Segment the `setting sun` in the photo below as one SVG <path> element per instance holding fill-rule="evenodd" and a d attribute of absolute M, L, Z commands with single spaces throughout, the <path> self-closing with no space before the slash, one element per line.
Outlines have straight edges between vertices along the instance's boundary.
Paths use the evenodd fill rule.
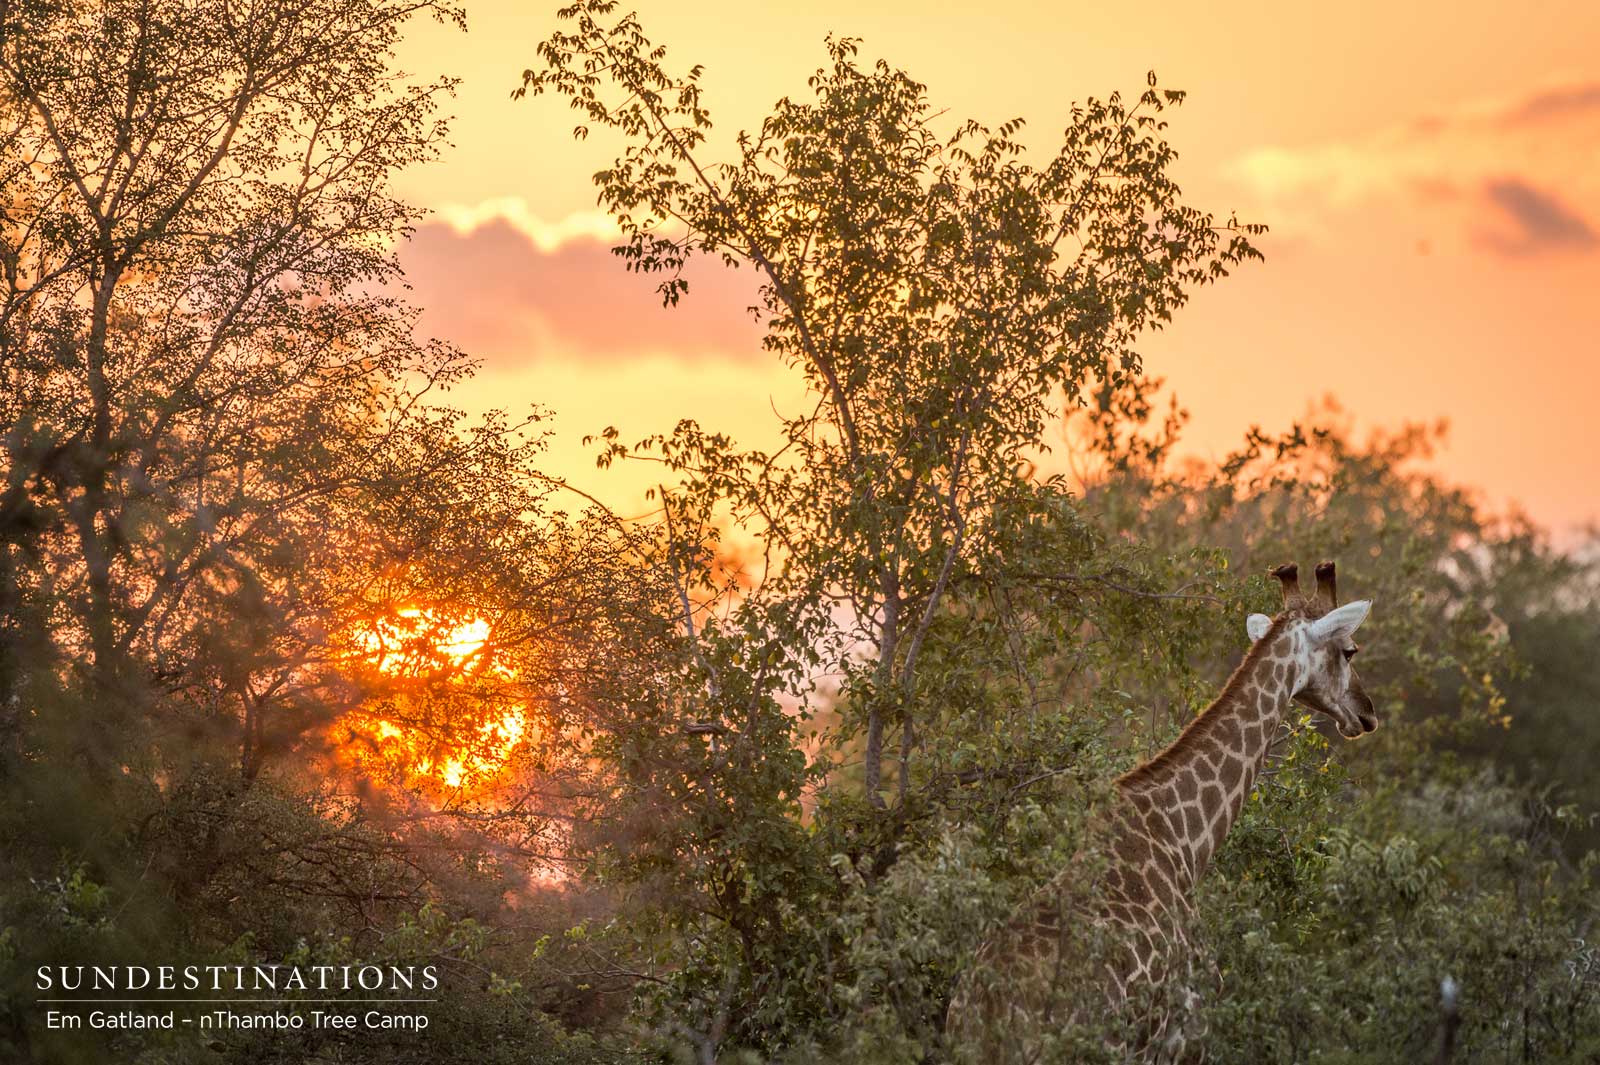
<path fill-rule="evenodd" d="M 406 605 L 359 628 L 352 639 L 357 667 L 374 670 L 378 675 L 369 704 L 347 715 L 334 729 L 347 761 L 363 770 L 398 778 L 414 788 L 488 788 L 503 776 L 520 747 L 533 737 L 527 710 L 504 688 L 511 671 L 493 652 L 491 624 L 480 617 L 457 618 L 440 609 Z M 424 704 L 445 710 L 409 714 L 396 712 Z M 451 708 L 461 711 L 459 718 L 448 715 Z"/>
<path fill-rule="evenodd" d="M 440 616 L 443 612 L 421 607 L 410 606 L 397 609 L 392 616 L 377 619 L 359 629 L 354 639 L 355 647 L 375 669 L 394 675 L 407 675 L 430 669 L 449 668 L 461 670 L 486 664 L 477 662 L 490 638 L 489 623 L 477 616 L 459 621 Z"/>

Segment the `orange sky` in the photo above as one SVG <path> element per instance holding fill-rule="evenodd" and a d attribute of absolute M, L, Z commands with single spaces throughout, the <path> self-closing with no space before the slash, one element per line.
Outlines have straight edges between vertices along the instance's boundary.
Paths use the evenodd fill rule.
<path fill-rule="evenodd" d="M 1168 133 L 1182 154 L 1178 175 L 1195 206 L 1271 225 L 1266 261 L 1203 293 L 1145 348 L 1149 371 L 1166 377 L 1195 416 L 1187 440 L 1202 455 L 1225 452 L 1252 422 L 1277 430 L 1332 392 L 1363 426 L 1449 417 L 1452 442 L 1437 462 L 1449 476 L 1481 487 L 1491 506 L 1516 502 L 1559 531 L 1600 517 L 1600 163 L 1600 3 L 1554 3 L 1357 3 L 1303 10 L 1280 4 L 1146 4 L 1135 17 L 1116 4 L 823 3 L 808 5 L 640 2 L 644 25 L 680 65 L 702 62 L 718 143 L 757 123 L 778 96 L 803 93 L 830 31 L 866 38 L 865 55 L 882 55 L 927 84 L 935 106 L 992 123 L 1024 116 L 1027 142 L 1050 149 L 1074 99 L 1142 88 L 1146 69 L 1191 94 Z M 615 423 L 632 439 L 689 416 L 755 444 L 771 433 L 771 407 L 794 408 L 797 383 L 759 351 L 738 280 L 705 274 L 684 307 L 664 312 L 647 281 L 625 274 L 609 255 L 589 175 L 612 158 L 606 140 L 572 141 L 573 117 L 558 99 L 508 99 L 554 21 L 555 4 L 468 3 L 469 32 L 418 25 L 401 59 L 407 71 L 462 76 L 451 151 L 439 162 L 403 175 L 401 192 L 438 212 L 403 255 L 427 329 L 484 358 L 485 371 L 457 397 L 469 409 L 540 404 L 555 410 L 557 437 L 546 465 L 627 509 L 637 499 L 638 475 L 597 472 L 579 437 Z"/>

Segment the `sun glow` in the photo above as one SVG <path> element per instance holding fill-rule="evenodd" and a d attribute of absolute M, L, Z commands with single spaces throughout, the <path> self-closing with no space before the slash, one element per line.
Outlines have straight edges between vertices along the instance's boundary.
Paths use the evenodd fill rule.
<path fill-rule="evenodd" d="M 482 659 L 485 665 L 492 656 L 484 654 L 491 635 L 489 623 L 476 616 L 461 620 L 443 617 L 437 611 L 420 607 L 402 607 L 391 616 L 370 622 L 357 632 L 354 642 L 357 652 L 374 668 L 391 675 L 410 675 L 437 669 L 468 669 Z"/>
<path fill-rule="evenodd" d="M 370 703 L 346 716 L 337 728 L 343 758 L 370 775 L 385 776 L 425 790 L 475 790 L 490 787 L 506 775 L 519 751 L 536 737 L 527 707 L 510 689 L 514 671 L 494 643 L 491 623 L 478 616 L 463 617 L 425 607 L 407 606 L 360 626 L 351 638 L 355 671 L 374 670 Z"/>
<path fill-rule="evenodd" d="M 416 774 L 433 778 L 451 788 L 459 788 L 469 781 L 491 781 L 500 775 L 525 739 L 529 730 L 525 709 L 517 707 L 508 710 L 498 718 L 480 724 L 469 747 L 460 749 L 442 758 L 423 757 L 415 763 Z M 380 729 L 387 728 L 403 737 L 404 733 L 388 722 L 379 720 Z"/>

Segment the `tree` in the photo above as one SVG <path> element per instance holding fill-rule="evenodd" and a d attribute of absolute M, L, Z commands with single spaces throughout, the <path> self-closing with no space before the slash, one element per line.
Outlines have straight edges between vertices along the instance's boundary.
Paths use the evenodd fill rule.
<path fill-rule="evenodd" d="M 357 497 L 402 490 L 466 459 L 472 447 L 449 443 L 419 398 L 465 372 L 460 353 L 413 339 L 413 313 L 384 289 L 399 276 L 392 249 L 416 215 L 386 188 L 395 169 L 432 157 L 445 129 L 432 114 L 449 82 L 410 86 L 389 74 L 385 64 L 405 20 L 419 12 L 460 20 L 449 5 L 321 0 L 305 4 L 243 7 L 208 3 L 7 3 L 0 26 L 0 120 L 6 188 L 0 223 L 0 357 L 7 383 L 0 405 L 6 464 L 0 526 L 2 596 L 43 623 L 59 653 L 80 647 L 107 735 L 117 735 L 140 678 L 128 667 L 136 651 L 164 686 L 207 685 L 244 709 L 243 767 L 250 774 L 260 733 L 256 712 L 286 681 L 259 653 L 279 664 L 305 658 L 310 631 L 327 626 L 331 591 L 318 583 L 356 553 Z M 226 665 L 206 653 L 233 637 L 245 640 Z M 0 696 L 16 695 L 15 659 L 0 672 Z M 103 772 L 108 757 L 90 744 L 83 753 Z M 494 433 L 479 438 L 479 449 L 502 447 Z M 249 637 L 229 630 L 230 618 L 252 628 Z"/>
<path fill-rule="evenodd" d="M 1039 445 L 1058 393 L 1078 403 L 1091 376 L 1116 380 L 1139 369 L 1137 337 L 1164 324 L 1192 290 L 1254 255 L 1246 227 L 1224 226 L 1180 201 L 1161 115 L 1183 95 L 1151 84 L 1131 107 L 1116 96 L 1075 109 L 1059 150 L 1038 167 L 1025 161 L 1018 119 L 992 129 L 968 121 L 943 134 L 922 85 L 882 62 L 863 70 L 851 38 L 829 40 L 830 65 L 811 78 L 814 103 L 781 100 L 756 134 L 741 134 L 733 161 L 715 165 L 703 155 L 710 118 L 700 102 L 699 69 L 672 75 L 632 15 L 612 19 L 615 3 L 584 1 L 561 12 L 573 27 L 540 44 L 543 69 L 525 74 L 525 90 L 563 94 L 591 126 L 617 129 L 628 139 L 625 154 L 595 177 L 601 199 L 627 234 L 619 252 L 630 269 L 663 274 L 662 297 L 673 304 L 688 291 L 680 270 L 692 254 L 713 255 L 758 271 L 767 350 L 804 373 L 816 405 L 782 421 L 783 447 L 771 455 L 740 450 L 691 424 L 632 449 L 611 439 L 607 459 L 654 451 L 683 479 L 686 505 L 708 515 L 718 506 L 770 548 L 764 588 L 851 618 L 847 643 L 874 648 L 870 668 L 848 669 L 853 704 L 864 708 L 863 788 L 880 806 L 887 727 L 899 724 L 899 803 L 905 803 L 915 746 L 918 657 L 955 572 L 1006 532 L 984 524 L 1031 488 L 1019 474 L 1029 448 Z"/>
<path fill-rule="evenodd" d="M 680 271 L 695 254 L 755 270 L 767 351 L 800 371 L 812 391 L 806 410 L 780 420 L 782 447 L 754 452 L 692 422 L 632 446 L 613 428 L 603 434 L 601 464 L 640 458 L 664 463 L 660 527 L 644 561 L 677 602 L 677 635 L 628 660 L 667 664 L 671 682 L 632 702 L 605 730 L 616 764 L 628 767 L 615 810 L 642 829 L 599 840 L 605 870 L 624 883 L 646 885 L 660 905 L 633 924 L 643 955 L 676 957 L 654 1018 L 709 1061 L 722 1045 L 786 1046 L 838 1011 L 850 978 L 837 972 L 847 926 L 862 915 L 842 870 L 864 859 L 867 885 L 938 829 L 927 814 L 946 802 L 960 782 L 986 778 L 987 822 L 1003 832 L 1030 785 L 1061 774 L 1061 751 L 1076 727 L 1039 701 L 1020 707 L 1051 643 L 1098 612 L 1084 601 L 1157 593 L 1149 567 L 1116 581 L 1102 567 L 1116 552 L 1099 553 L 1063 483 L 1031 480 L 1025 468 L 1062 401 L 1082 403 L 1093 380 L 1117 381 L 1139 370 L 1138 336 L 1165 323 L 1192 291 L 1254 255 L 1248 226 L 1223 225 L 1181 202 L 1163 117 L 1183 96 L 1151 84 L 1130 104 L 1116 96 L 1075 108 L 1057 151 L 1033 164 L 1017 138 L 1023 124 L 942 123 L 919 83 L 884 63 L 861 65 L 855 40 L 833 39 L 808 101 L 780 100 L 758 131 L 738 137 L 730 162 L 711 161 L 697 68 L 676 76 L 634 18 L 606 2 L 580 3 L 560 13 L 570 25 L 539 45 L 542 68 L 525 73 L 523 92 L 561 94 L 583 115 L 577 135 L 602 127 L 624 135 L 624 154 L 595 177 L 601 200 L 626 233 L 618 253 L 628 269 L 660 275 L 664 302 L 693 298 Z M 1107 627 L 1126 635 L 1138 608 L 1106 610 Z M 818 676 L 843 678 L 831 707 L 815 689 Z M 1015 707 L 1023 725 L 996 750 L 994 738 Z M 819 742 L 809 734 L 825 708 L 840 724 Z M 995 675 L 1024 679 L 991 699 L 984 689 Z M 997 622 L 998 585 L 1021 587 Z M 905 1009 L 925 1018 L 938 1011 L 910 992 Z M 742 560 L 727 538 L 756 545 Z M 1037 628 L 1023 634 L 1014 623 L 1026 612 Z M 835 766 L 859 756 L 860 776 Z"/>

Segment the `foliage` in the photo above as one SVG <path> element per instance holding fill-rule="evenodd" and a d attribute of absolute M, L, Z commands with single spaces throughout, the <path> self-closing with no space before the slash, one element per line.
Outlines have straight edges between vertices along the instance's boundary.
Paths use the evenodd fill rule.
<path fill-rule="evenodd" d="M 1487 1062 L 1584 1061 L 1600 1047 L 1600 976 L 1583 932 L 1594 917 L 1596 856 L 1591 855 L 1579 870 L 1564 866 L 1550 828 L 1573 817 L 1520 797 L 1486 775 L 1463 787 L 1431 786 L 1418 795 L 1385 795 L 1401 812 L 1387 815 L 1371 802 L 1296 853 L 1292 883 L 1262 874 L 1262 867 L 1282 871 L 1287 859 L 1253 854 L 1235 845 L 1227 873 L 1206 883 L 1208 935 L 1225 980 L 1252 993 L 1228 995 L 1210 1009 L 1210 1047 L 1228 1060 L 1374 1062 L 1426 1059 L 1441 1040 L 1441 987 L 1447 979 L 1458 991 L 1460 1060 Z M 1293 987 L 1317 989 L 1310 995 L 1289 994 Z"/>

